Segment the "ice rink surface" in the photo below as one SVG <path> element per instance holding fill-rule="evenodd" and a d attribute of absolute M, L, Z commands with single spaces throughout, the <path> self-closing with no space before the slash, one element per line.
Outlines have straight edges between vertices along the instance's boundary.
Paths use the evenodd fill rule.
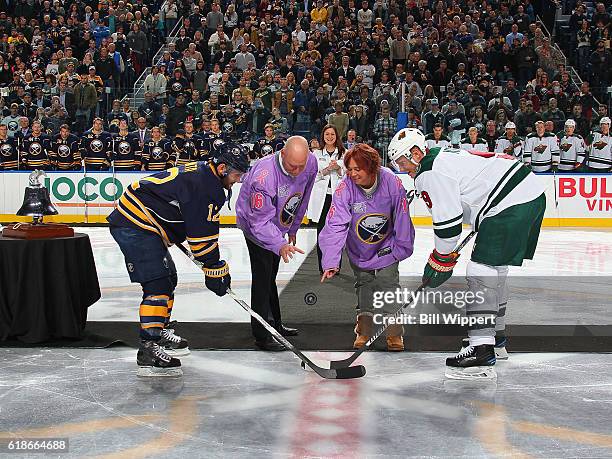
<path fill-rule="evenodd" d="M 126 348 L 82 349 L 0 348 L 0 438 L 54 437 L 69 438 L 70 453 L 61 457 L 149 458 L 250 458 L 331 457 L 335 458 L 390 457 L 612 457 L 612 358 L 610 354 L 512 353 L 508 361 L 496 364 L 498 379 L 494 382 L 470 382 L 445 380 L 443 353 L 366 353 L 357 361 L 368 368 L 365 378 L 344 381 L 322 380 L 315 373 L 303 371 L 291 352 L 192 351 L 192 355 L 182 358 L 184 376 L 178 379 L 144 380 L 136 378 L 135 350 Z M 612 275 L 612 231 L 543 229 L 535 259 L 520 270 L 520 275 L 607 276 Z M 89 320 L 136 321 L 139 287 L 130 284 L 120 252 L 104 228 L 76 229 L 91 235 L 103 298 L 89 310 Z M 173 317 L 180 321 L 247 321 L 249 316 L 231 302 L 204 290 L 202 274 L 177 250 L 172 249 L 180 280 Z M 223 228 L 220 241 L 222 256 L 229 261 L 235 292 L 248 300 L 250 284 L 249 262 L 243 238 L 237 230 Z M 431 229 L 417 228 L 415 254 L 400 266 L 402 275 L 420 274 L 433 245 Z M 298 232 L 298 245 L 308 252 L 315 245 L 316 231 L 308 229 Z M 282 288 L 299 267 L 301 258 L 280 267 L 279 284 Z M 349 354 L 308 353 L 317 360 L 339 359 Z M 43 457 L 39 454 L 2 453 L 0 457 Z M 462 257 L 455 273 L 463 273 L 468 257 Z"/>

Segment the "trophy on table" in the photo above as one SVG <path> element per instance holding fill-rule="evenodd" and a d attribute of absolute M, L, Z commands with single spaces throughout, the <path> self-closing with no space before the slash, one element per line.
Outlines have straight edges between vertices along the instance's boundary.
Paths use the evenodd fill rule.
<path fill-rule="evenodd" d="M 46 175 L 44 171 L 36 170 L 29 175 L 29 185 L 25 190 L 23 204 L 15 215 L 22 216 L 31 216 L 33 220 L 32 223 L 17 223 L 5 227 L 2 231 L 2 236 L 25 239 L 41 239 L 63 237 L 70 237 L 74 236 L 74 230 L 68 226 L 63 224 L 49 223 L 43 223 L 43 217 L 46 215 L 57 215 L 58 212 L 51 202 L 49 191 L 42 183 Z"/>

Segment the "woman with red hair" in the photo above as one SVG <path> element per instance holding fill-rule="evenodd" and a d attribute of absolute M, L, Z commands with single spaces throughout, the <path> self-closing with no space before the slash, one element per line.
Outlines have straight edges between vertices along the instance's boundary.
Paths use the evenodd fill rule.
<path fill-rule="evenodd" d="M 379 292 L 395 292 L 400 288 L 398 267 L 399 262 L 409 257 L 413 253 L 414 229 L 409 215 L 406 192 L 399 178 L 390 170 L 381 166 L 379 154 L 375 149 L 361 142 L 345 154 L 346 177 L 340 182 L 333 196 L 326 224 L 319 237 L 319 243 L 322 253 L 322 267 L 324 271 L 321 281 L 331 278 L 338 272 L 343 249 L 346 245 L 348 257 L 355 276 L 355 286 L 358 299 L 358 313 L 355 331 L 357 335 L 353 345 L 356 349 L 365 344 L 373 334 L 374 323 L 382 324 L 385 316 L 393 315 L 402 305 L 396 301 L 382 303 Z M 387 327 L 387 350 L 403 351 L 403 328 L 400 324 Z"/>

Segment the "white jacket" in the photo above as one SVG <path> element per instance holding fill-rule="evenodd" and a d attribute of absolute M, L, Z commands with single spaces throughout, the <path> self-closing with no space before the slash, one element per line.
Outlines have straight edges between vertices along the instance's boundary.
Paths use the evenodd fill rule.
<path fill-rule="evenodd" d="M 313 187 L 307 212 L 307 217 L 314 222 L 318 222 L 322 213 L 329 185 L 331 180 L 331 189 L 333 194 L 340 180 L 344 177 L 346 170 L 342 159 L 338 159 L 338 153 L 337 148 L 331 155 L 323 150 L 316 150 L 313 152 L 318 161 L 318 173 Z M 330 164 L 332 159 L 336 159 L 341 168 L 341 172 L 333 171 L 327 175 L 322 175 L 322 170 Z"/>
<path fill-rule="evenodd" d="M 160 73 L 154 76 L 151 72 L 145 79 L 144 84 L 144 88 L 145 92 L 149 92 L 155 95 L 154 98 L 165 97 L 166 87 L 167 81 L 164 75 Z"/>

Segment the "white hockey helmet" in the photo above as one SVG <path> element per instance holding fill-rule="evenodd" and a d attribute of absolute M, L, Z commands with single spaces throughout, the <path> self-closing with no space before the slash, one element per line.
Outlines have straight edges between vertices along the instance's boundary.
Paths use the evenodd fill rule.
<path fill-rule="evenodd" d="M 516 129 L 516 124 L 511 121 L 509 121 L 505 124 L 504 129 Z"/>
<path fill-rule="evenodd" d="M 419 148 L 424 156 L 426 153 L 426 143 L 425 136 L 419 129 L 413 128 L 403 128 L 395 134 L 390 143 L 388 149 L 388 155 L 390 160 L 396 169 L 399 169 L 396 162 L 400 158 L 404 156 L 415 164 L 412 160 L 413 156 L 411 150 L 415 146 Z"/>
<path fill-rule="evenodd" d="M 611 123 L 611 119 L 608 117 L 602 117 L 599 122 L 600 126 L 602 124 L 606 124 L 610 125 Z"/>
<path fill-rule="evenodd" d="M 576 127 L 576 122 L 572 119 L 567 119 L 564 124 L 567 127 Z"/>

